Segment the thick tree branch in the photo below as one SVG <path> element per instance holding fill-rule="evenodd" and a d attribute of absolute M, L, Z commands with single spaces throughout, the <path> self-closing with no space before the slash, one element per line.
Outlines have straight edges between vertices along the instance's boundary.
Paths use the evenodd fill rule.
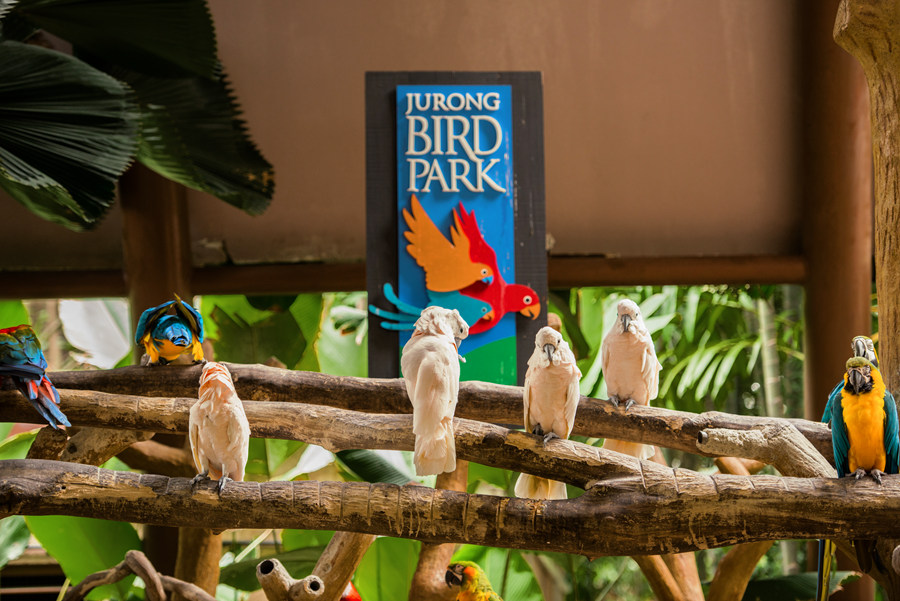
<path fill-rule="evenodd" d="M 886 476 L 882 487 L 870 479 L 816 479 L 758 476 L 703 475 L 683 469 L 645 469 L 637 476 L 612 479 L 597 483 L 585 495 L 569 501 L 538 501 L 437 490 L 424 487 L 350 482 L 233 482 L 217 497 L 212 483 L 192 492 L 188 479 L 120 472 L 75 464 L 38 460 L 9 460 L 0 462 L 0 513 L 31 515 L 78 515 L 142 523 L 192 526 L 201 522 L 212 528 L 284 528 L 344 530 L 437 542 L 451 542 L 575 553 L 589 556 L 673 553 L 770 539 L 821 538 L 852 539 L 900 536 L 900 476 Z"/>
<path fill-rule="evenodd" d="M 329 542 L 316 564 L 311 575 L 301 581 L 300 589 L 302 593 L 294 596 L 295 601 L 304 601 L 308 599 L 318 599 L 322 601 L 339 601 L 346 587 L 362 558 L 375 539 L 376 535 L 353 532 L 336 532 Z M 315 589 L 315 595 L 301 594 L 311 590 L 313 579 L 318 579 L 323 585 Z"/>
<path fill-rule="evenodd" d="M 153 440 L 138 441 L 117 455 L 123 462 L 133 469 L 141 470 L 147 472 L 180 477 L 193 477 L 197 472 L 190 453 L 185 450 L 166 445 Z"/>
<path fill-rule="evenodd" d="M 635 474 L 640 468 L 635 458 L 568 440 L 554 440 L 545 445 L 541 437 L 471 420 L 455 419 L 457 454 L 458 458 L 515 471 L 522 471 L 567 482 L 583 488 L 591 481 L 615 476 Z M 300 440 L 334 450 L 363 448 L 394 450 L 413 450 L 412 416 L 363 413 L 324 406 L 290 403 L 245 401 L 244 406 L 254 437 Z M 126 396 L 64 389 L 61 393 L 69 420 L 76 424 L 88 423 L 112 429 L 178 433 L 187 432 L 189 409 L 195 400 Z M 0 421 L 31 408 L 20 395 L 0 395 Z M 669 471 L 664 467 L 646 462 L 644 470 Z"/>
<path fill-rule="evenodd" d="M 700 431 L 708 428 L 745 429 L 765 423 L 786 421 L 793 424 L 829 461 L 832 454 L 830 432 L 825 425 L 799 419 L 762 418 L 715 412 L 697 414 L 636 405 L 626 412 L 607 401 L 582 397 L 576 418 L 573 434 L 639 442 L 705 455 L 697 448 L 696 441 Z M 284 370 L 272 367 L 226 363 L 234 377 L 238 395 L 244 400 L 298 402 L 376 413 L 402 414 L 412 412 L 403 380 L 341 377 L 311 372 Z M 200 366 L 168 366 L 160 369 L 134 366 L 105 370 L 82 372 L 54 372 L 49 375 L 58 388 L 83 389 L 134 395 L 196 398 L 200 372 Z M 522 427 L 522 388 L 479 382 L 461 382 L 456 417 Z"/>
<path fill-rule="evenodd" d="M 58 430 L 48 427 L 43 427 L 38 432 L 34 441 L 28 451 L 27 458 L 32 459 L 39 459 L 58 460 L 65 446 L 68 439 L 66 430 Z"/>

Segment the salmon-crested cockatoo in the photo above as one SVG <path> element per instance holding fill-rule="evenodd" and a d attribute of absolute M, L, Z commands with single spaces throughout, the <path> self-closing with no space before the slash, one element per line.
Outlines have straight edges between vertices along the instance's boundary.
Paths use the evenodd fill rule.
<path fill-rule="evenodd" d="M 454 471 L 456 464 L 454 430 L 452 421 L 458 399 L 460 370 L 458 349 L 460 341 L 468 336 L 468 326 L 457 310 L 451 310 L 436 306 L 425 307 L 416 322 L 414 332 L 402 351 L 401 370 L 405 379 L 407 392 L 413 407 L 413 431 L 415 435 L 414 463 L 417 475 L 428 475 Z"/>
<path fill-rule="evenodd" d="M 199 399 L 191 408 L 189 418 L 189 438 L 195 465 L 199 473 L 192 479 L 192 487 L 204 479 L 218 479 L 217 491 L 220 495 L 228 480 L 242 481 L 249 452 L 250 429 L 242 402 L 237 396 L 230 372 L 223 363 L 209 362 L 204 365 L 200 379 Z"/>
<path fill-rule="evenodd" d="M 662 367 L 657 357 L 651 336 L 643 321 L 638 305 L 629 299 L 618 301 L 617 310 L 617 319 L 604 338 L 601 345 L 601 366 L 604 376 L 609 398 L 617 407 L 624 400 L 626 410 L 636 403 L 647 406 L 658 395 L 659 373 Z M 629 442 L 607 439 L 603 448 L 616 451 L 644 459 L 651 457 L 655 453 L 652 446 Z"/>
<path fill-rule="evenodd" d="M 568 438 L 573 428 L 580 395 L 579 381 L 582 374 L 576 364 L 574 355 L 560 333 L 546 325 L 538 331 L 535 340 L 535 350 L 529 359 L 524 385 L 524 422 L 526 431 L 543 436 L 545 443 L 554 438 Z M 538 499 L 567 499 L 567 491 L 564 483 L 522 473 L 516 483 L 515 490 L 516 496 Z"/>

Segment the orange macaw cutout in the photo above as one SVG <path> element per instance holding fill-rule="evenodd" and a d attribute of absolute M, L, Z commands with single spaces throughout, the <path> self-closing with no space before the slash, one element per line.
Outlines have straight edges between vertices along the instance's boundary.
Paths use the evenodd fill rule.
<path fill-rule="evenodd" d="M 443 235 L 422 207 L 415 195 L 411 195 L 411 214 L 405 207 L 402 212 L 410 231 L 403 232 L 409 243 L 406 248 L 409 253 L 425 271 L 426 289 L 437 292 L 450 292 L 460 290 L 474 283 L 494 276 L 494 269 L 488 263 L 473 261 L 470 254 L 470 240 L 462 233 L 458 218 L 450 229 L 450 241 Z"/>

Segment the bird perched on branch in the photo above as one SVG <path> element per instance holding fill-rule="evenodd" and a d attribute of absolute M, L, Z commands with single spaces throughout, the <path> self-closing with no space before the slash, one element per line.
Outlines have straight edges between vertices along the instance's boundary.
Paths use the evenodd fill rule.
<path fill-rule="evenodd" d="M 40 342 L 30 325 L 22 325 L 0 329 L 0 377 L 9 377 L 18 389 L 54 430 L 71 426 L 70 422 L 58 407 L 60 400 L 58 392 L 46 375 L 47 362 L 41 348 Z"/>
<path fill-rule="evenodd" d="M 200 379 L 199 400 L 191 407 L 189 417 L 189 439 L 195 465 L 199 473 L 192 479 L 192 487 L 204 479 L 218 479 L 217 491 L 221 494 L 228 480 L 242 481 L 249 452 L 250 429 L 243 405 L 236 393 L 230 373 L 223 363 L 209 362 L 204 365 Z"/>
<path fill-rule="evenodd" d="M 834 461 L 838 477 L 853 476 L 858 480 L 869 474 L 880 485 L 884 474 L 897 474 L 900 467 L 900 423 L 894 399 L 886 387 L 879 370 L 866 357 L 856 356 L 848 359 L 842 386 L 833 398 L 831 414 Z M 829 541 L 819 541 L 819 588 L 816 599 L 824 599 L 827 593 L 833 543 Z M 874 557 L 877 564 L 881 563 L 874 551 L 874 541 L 853 541 L 861 569 L 865 572 L 871 571 Z"/>
<path fill-rule="evenodd" d="M 523 391 L 525 431 L 544 437 L 545 443 L 553 438 L 568 438 L 572 430 L 580 396 L 579 385 L 581 373 L 576 364 L 574 355 L 560 333 L 546 325 L 538 331 L 535 340 L 535 349 L 528 362 Z M 516 482 L 515 491 L 516 496 L 539 499 L 567 499 L 565 483 L 522 473 Z"/>
<path fill-rule="evenodd" d="M 445 580 L 449 588 L 458 588 L 457 601 L 503 601 L 499 595 L 494 591 L 484 571 L 475 562 L 465 561 L 459 561 L 450 565 L 445 574 Z"/>
<path fill-rule="evenodd" d="M 634 403 L 646 406 L 658 396 L 659 373 L 662 367 L 657 358 L 652 338 L 643 321 L 638 305 L 629 299 L 622 299 L 617 306 L 617 319 L 603 339 L 601 346 L 601 367 L 605 380 L 609 398 L 618 407 L 624 400 L 626 412 Z M 644 444 L 607 439 L 602 447 L 608 450 L 612 450 L 646 459 L 653 455 L 653 447 Z"/>
<path fill-rule="evenodd" d="M 458 399 L 460 370 L 458 349 L 460 341 L 468 336 L 468 326 L 457 311 L 434 306 L 425 308 L 416 322 L 414 332 L 402 351 L 401 370 L 405 379 L 407 392 L 413 407 L 413 429 L 415 436 L 414 463 L 418 476 L 454 471 L 456 464 L 454 431 L 452 421 Z"/>
<path fill-rule="evenodd" d="M 851 348 L 854 357 L 862 357 L 868 360 L 875 368 L 879 367 L 877 354 L 874 347 L 874 343 L 871 338 L 864 336 L 857 336 L 852 339 Z M 844 381 L 840 381 L 833 389 L 829 396 L 821 421 L 824 423 L 830 423 L 832 418 L 832 409 L 835 399 L 840 396 L 840 392 L 844 385 Z"/>
<path fill-rule="evenodd" d="M 205 361 L 201 344 L 204 339 L 203 322 L 201 314 L 189 304 L 183 301 L 176 294 L 175 299 L 143 311 L 135 331 L 135 343 L 143 346 L 149 358 L 149 365 L 160 365 L 173 361 L 183 354 L 190 353 L 194 363 L 199 363 Z M 170 307 L 174 308 L 174 314 L 167 314 Z"/>

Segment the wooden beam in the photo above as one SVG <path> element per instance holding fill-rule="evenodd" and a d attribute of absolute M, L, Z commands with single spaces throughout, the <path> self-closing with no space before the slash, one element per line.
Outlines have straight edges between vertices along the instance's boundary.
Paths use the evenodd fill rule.
<path fill-rule="evenodd" d="M 806 275 L 805 259 L 799 256 L 670 257 L 612 258 L 597 256 L 551 256 L 548 260 L 548 282 L 550 289 L 584 286 L 691 284 L 803 283 Z M 316 292 L 356 291 L 365 289 L 365 262 L 238 265 L 193 268 L 191 275 L 191 286 L 194 294 L 280 294 Z M 0 271 L 0 299 L 45 298 L 70 298 L 124 296 L 128 295 L 123 272 L 119 270 L 24 271 Z"/>

